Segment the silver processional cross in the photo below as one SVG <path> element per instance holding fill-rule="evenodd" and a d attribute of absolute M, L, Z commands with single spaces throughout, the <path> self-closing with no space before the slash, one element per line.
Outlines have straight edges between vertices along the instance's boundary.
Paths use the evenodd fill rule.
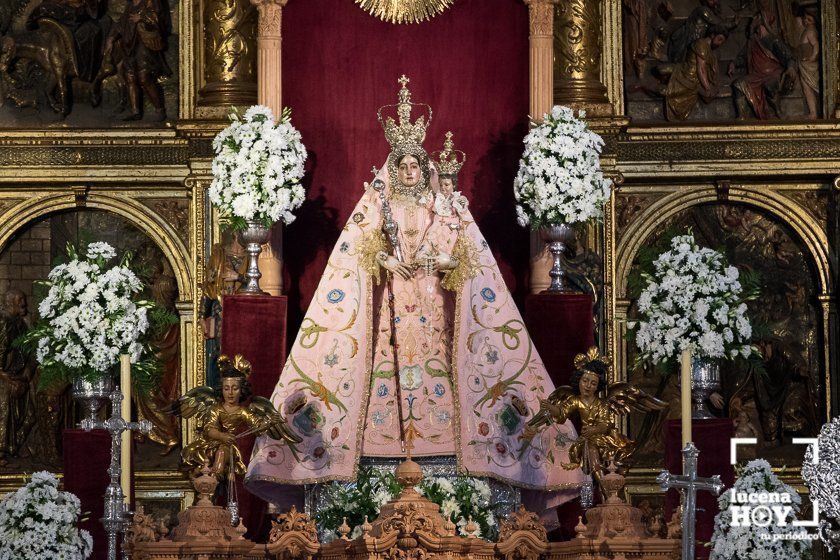
<path fill-rule="evenodd" d="M 697 476 L 697 460 L 699 452 L 692 442 L 688 442 L 682 451 L 683 459 L 683 475 L 674 475 L 664 469 L 658 476 L 657 481 L 663 490 L 676 489 L 683 491 L 682 531 L 682 560 L 694 560 L 695 554 L 696 504 L 696 495 L 698 490 L 706 490 L 718 496 L 724 487 L 719 475 L 715 475 L 709 478 L 702 478 Z"/>
<path fill-rule="evenodd" d="M 130 513 L 124 501 L 124 495 L 120 484 L 121 468 L 120 460 L 121 456 L 122 432 L 127 431 L 138 431 L 144 434 L 150 434 L 152 427 L 151 421 L 130 422 L 122 418 L 121 411 L 121 403 L 124 398 L 120 387 L 111 393 L 111 416 L 105 421 L 96 420 L 92 418 L 86 418 L 81 421 L 80 427 L 86 431 L 97 429 L 107 430 L 111 437 L 111 459 L 108 471 L 110 478 L 110 483 L 106 490 L 105 499 L 104 515 L 101 520 L 108 535 L 108 560 L 117 560 L 117 537 L 120 532 L 125 536 L 126 529 L 130 522 Z M 123 557 L 127 557 L 126 549 L 123 545 Z"/>

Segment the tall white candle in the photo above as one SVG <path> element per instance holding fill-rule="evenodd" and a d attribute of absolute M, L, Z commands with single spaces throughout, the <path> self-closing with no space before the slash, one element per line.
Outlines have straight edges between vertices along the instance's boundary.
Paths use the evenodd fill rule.
<path fill-rule="evenodd" d="M 130 504 L 131 500 L 131 434 L 130 430 L 124 430 L 121 435 L 121 455 L 120 459 L 121 471 L 120 483 L 124 496 L 124 500 L 126 504 Z M 131 421 L 131 373 L 130 356 L 126 354 L 120 354 L 120 389 L 123 395 L 123 400 L 121 404 L 121 415 L 126 422 Z"/>
<path fill-rule="evenodd" d="M 691 373 L 692 355 L 690 350 L 684 350 L 681 355 L 681 375 L 680 379 L 681 397 L 682 440 L 682 448 L 685 448 L 686 444 L 692 440 L 691 383 Z"/>

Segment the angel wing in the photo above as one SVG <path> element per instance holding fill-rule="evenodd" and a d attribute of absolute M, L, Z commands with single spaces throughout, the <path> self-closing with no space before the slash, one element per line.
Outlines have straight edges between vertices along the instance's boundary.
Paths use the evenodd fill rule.
<path fill-rule="evenodd" d="M 667 408 L 668 404 L 629 384 L 624 382 L 611 384 L 607 391 L 607 404 L 612 412 L 619 415 L 624 415 L 630 413 L 631 411 L 643 413 L 662 410 Z"/>
<path fill-rule="evenodd" d="M 567 419 L 568 413 L 568 404 L 575 394 L 571 386 L 564 385 L 556 388 L 547 398 L 540 401 L 540 409 L 528 423 L 531 428 L 536 428 L 554 423 L 563 423 Z"/>
<path fill-rule="evenodd" d="M 256 416 L 261 422 L 264 427 L 260 431 L 266 434 L 273 439 L 285 441 L 291 446 L 302 442 L 302 438 L 293 432 L 289 427 L 285 419 L 274 407 L 270 400 L 261 396 L 256 396 L 251 399 L 249 407 L 250 412 Z"/>
<path fill-rule="evenodd" d="M 199 386 L 189 391 L 168 406 L 160 409 L 162 413 L 173 414 L 185 418 L 197 417 L 199 429 L 201 429 L 206 422 L 210 410 L 213 405 L 217 404 L 218 400 L 212 388 L 208 386 Z"/>

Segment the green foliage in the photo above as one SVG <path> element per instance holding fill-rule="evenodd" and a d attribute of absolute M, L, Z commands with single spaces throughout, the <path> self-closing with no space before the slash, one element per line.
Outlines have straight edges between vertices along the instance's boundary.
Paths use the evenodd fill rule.
<path fill-rule="evenodd" d="M 368 466 L 360 466 L 357 481 L 353 483 L 331 482 L 323 487 L 330 506 L 318 512 L 315 517 L 320 530 L 336 531 L 345 518 L 351 529 L 362 525 L 366 516 L 370 522 L 378 517 L 381 506 L 399 493 L 402 489 L 392 472 L 384 471 Z"/>

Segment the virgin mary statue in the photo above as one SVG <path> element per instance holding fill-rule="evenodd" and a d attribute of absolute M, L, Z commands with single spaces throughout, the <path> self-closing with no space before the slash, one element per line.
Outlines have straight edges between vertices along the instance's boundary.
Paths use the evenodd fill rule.
<path fill-rule="evenodd" d="M 571 424 L 556 426 L 535 435 L 525 431 L 527 421 L 539 410 L 539 401 L 554 389 L 487 244 L 468 209 L 466 199 L 454 189 L 465 155 L 454 149 L 451 133 L 433 163 L 422 145 L 431 117 L 430 107 L 412 102 L 403 76 L 397 104 L 381 108 L 378 116 L 392 150 L 343 227 L 271 399 L 303 440 L 296 450 L 267 438 L 258 440 L 245 480 L 250 490 L 271 501 L 278 501 L 283 484 L 306 484 L 337 480 L 355 480 L 361 457 L 456 456 L 459 473 L 496 478 L 519 487 L 546 490 L 569 489 L 569 498 L 584 479 L 580 470 L 564 470 L 561 465 L 570 461 L 564 443 L 577 437 Z M 425 113 L 412 122 L 411 113 L 420 107 Z M 396 109 L 396 120 L 383 112 Z"/>

